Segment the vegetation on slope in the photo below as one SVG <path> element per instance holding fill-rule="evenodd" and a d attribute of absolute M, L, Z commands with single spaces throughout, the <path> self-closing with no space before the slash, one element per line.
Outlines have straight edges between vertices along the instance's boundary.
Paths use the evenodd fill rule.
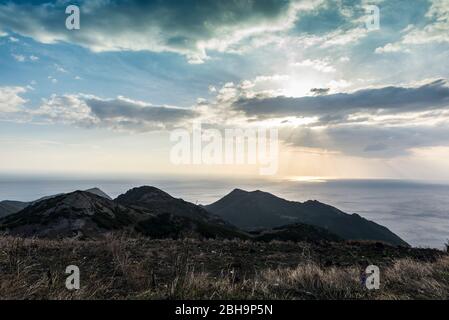
<path fill-rule="evenodd" d="M 109 236 L 105 239 L 98 241 L 55 240 L 0 237 L 0 269 L 3 277 L 0 283 L 0 299 L 238 299 L 449 299 L 449 259 L 446 253 L 431 249 L 416 249 L 386 246 L 380 243 L 355 242 L 313 243 L 235 241 L 223 240 L 150 240 L 146 238 L 130 238 L 126 236 Z M 367 290 L 360 278 L 368 264 L 379 265 L 381 273 L 381 290 Z M 65 288 L 65 268 L 69 265 L 78 265 L 81 273 L 81 290 L 70 291 Z"/>
<path fill-rule="evenodd" d="M 409 246 L 408 244 L 398 236 L 385 227 L 364 218 L 356 214 L 348 214 L 334 207 L 315 201 L 300 202 L 290 201 L 283 199 L 266 192 L 260 191 L 247 192 L 247 191 L 236 189 L 216 202 L 205 207 L 210 212 L 235 225 L 240 228 L 250 230 L 254 229 L 278 227 L 293 223 L 301 223 L 315 226 L 326 229 L 330 232 L 344 239 L 351 240 L 368 240 L 381 241 L 395 245 Z"/>

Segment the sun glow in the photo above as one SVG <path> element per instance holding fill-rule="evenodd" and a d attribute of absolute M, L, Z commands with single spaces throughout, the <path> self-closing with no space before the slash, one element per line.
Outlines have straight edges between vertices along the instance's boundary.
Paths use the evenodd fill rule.
<path fill-rule="evenodd" d="M 294 77 L 287 81 L 283 84 L 282 94 L 289 97 L 300 97 L 310 95 L 310 90 L 318 85 L 316 82 L 311 79 L 300 79 L 296 77 Z"/>

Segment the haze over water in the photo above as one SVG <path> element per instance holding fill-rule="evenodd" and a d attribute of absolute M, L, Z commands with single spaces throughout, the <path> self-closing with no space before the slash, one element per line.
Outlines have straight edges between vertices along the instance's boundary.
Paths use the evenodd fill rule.
<path fill-rule="evenodd" d="M 316 182 L 248 180 L 234 181 L 226 179 L 198 179 L 174 178 L 124 179 L 108 180 L 104 179 L 94 180 L 77 180 L 20 179 L 2 177 L 0 181 L 0 200 L 10 200 L 31 201 L 44 196 L 77 190 L 82 190 L 94 187 L 99 187 L 113 198 L 133 187 L 144 185 L 151 185 L 159 188 L 176 197 L 198 204 L 208 204 L 220 198 L 236 188 L 248 190 L 263 190 L 284 198 L 297 201 L 318 200 L 338 208 L 348 213 L 357 213 L 362 216 L 385 226 L 409 243 L 414 246 L 442 248 L 449 238 L 449 185 L 412 182 L 395 180 L 333 180 Z"/>

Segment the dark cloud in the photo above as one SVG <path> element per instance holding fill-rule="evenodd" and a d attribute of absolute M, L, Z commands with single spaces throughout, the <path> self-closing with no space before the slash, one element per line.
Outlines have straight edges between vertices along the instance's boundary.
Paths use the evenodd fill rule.
<path fill-rule="evenodd" d="M 386 144 L 382 143 L 376 143 L 368 145 L 364 148 L 364 152 L 376 152 L 383 151 L 388 149 L 388 146 Z"/>
<path fill-rule="evenodd" d="M 192 118 L 197 114 L 193 111 L 188 109 L 183 109 L 163 106 L 143 105 L 136 102 L 122 99 L 107 100 L 91 99 L 86 101 L 87 106 L 88 105 L 95 116 L 102 120 L 118 120 L 125 123 L 130 121 L 128 120 L 138 121 L 160 123 L 170 124 L 171 123 L 176 123 L 184 119 Z"/>
<path fill-rule="evenodd" d="M 330 89 L 331 88 L 313 88 L 309 91 L 315 95 L 324 95 L 329 93 Z"/>
<path fill-rule="evenodd" d="M 0 30 L 10 30 L 43 42 L 65 41 L 75 43 L 96 50 L 106 51 L 113 50 L 132 50 L 169 51 L 184 54 L 193 59 L 203 59 L 205 52 L 204 43 L 212 39 L 225 38 L 248 28 L 265 26 L 270 27 L 276 22 L 282 23 L 290 7 L 290 0 L 222 1 L 218 0 L 164 1 L 160 0 L 143 1 L 135 0 L 115 0 L 108 1 L 91 0 L 78 2 L 81 9 L 81 30 L 70 31 L 65 28 L 65 7 L 69 4 L 62 1 L 51 3 L 24 3 L 0 2 Z"/>
<path fill-rule="evenodd" d="M 291 128 L 282 130 L 280 136 L 287 143 L 294 146 L 317 148 L 336 151 L 353 156 L 371 158 L 390 158 L 409 154 L 411 149 L 416 148 L 439 146 L 449 146 L 449 142 L 447 138 L 449 135 L 449 128 L 445 127 L 417 126 L 387 127 L 373 126 L 348 125 L 340 127 L 330 127 L 324 130 L 314 130 L 310 128 Z"/>
<path fill-rule="evenodd" d="M 273 97 L 269 97 L 241 98 L 234 103 L 234 108 L 243 111 L 248 115 L 253 116 L 266 117 L 294 115 L 301 116 L 317 116 L 325 118 L 336 118 L 351 114 L 355 112 L 365 111 L 390 113 L 429 110 L 449 106 L 449 89 L 446 80 L 440 79 L 421 86 L 413 87 L 396 87 L 392 86 L 372 89 L 365 89 L 350 93 L 343 93 L 305 97 L 298 98 L 281 96 Z"/>
<path fill-rule="evenodd" d="M 113 99 L 106 100 L 90 95 L 76 94 L 78 95 L 53 95 L 47 99 L 43 99 L 42 105 L 36 109 L 22 109 L 21 120 L 32 119 L 39 122 L 44 122 L 70 124 L 79 127 L 93 128 L 94 127 L 107 128 L 115 130 L 135 132 L 147 132 L 158 130 L 170 129 L 184 125 L 186 121 L 194 119 L 198 114 L 195 110 L 166 106 L 157 106 L 142 102 L 120 97 Z"/>

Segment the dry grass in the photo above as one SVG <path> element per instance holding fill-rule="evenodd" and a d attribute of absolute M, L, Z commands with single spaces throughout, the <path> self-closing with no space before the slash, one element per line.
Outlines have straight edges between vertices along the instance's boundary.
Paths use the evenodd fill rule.
<path fill-rule="evenodd" d="M 445 257 L 434 263 L 425 263 L 413 261 L 406 259 L 397 261 L 394 265 L 383 270 L 381 274 L 381 289 L 371 291 L 362 286 L 360 270 L 354 267 L 340 268 L 334 267 L 324 268 L 312 263 L 305 264 L 292 269 L 265 270 L 251 279 L 245 279 L 236 282 L 232 277 L 225 277 L 217 278 L 205 273 L 187 272 L 184 277 L 174 279 L 168 292 L 160 291 L 149 291 L 142 294 L 139 298 L 156 298 L 165 297 L 171 299 L 312 299 L 316 300 L 343 299 L 380 299 L 384 300 L 425 299 L 441 299 L 445 300 L 449 298 L 449 258 Z"/>
<path fill-rule="evenodd" d="M 420 261 L 415 257 L 373 261 L 381 266 L 381 290 L 368 291 L 362 284 L 361 275 L 364 268 L 356 259 L 347 265 L 329 265 L 321 263 L 325 259 L 316 253 L 324 249 L 307 244 L 278 243 L 260 244 L 238 241 L 161 240 L 131 239 L 125 236 L 111 236 L 101 241 L 83 241 L 66 240 L 56 241 L 0 237 L 0 299 L 449 299 L 449 256 L 442 253 L 432 261 Z M 81 272 L 81 290 L 70 291 L 65 288 L 65 267 L 71 264 L 79 265 Z M 339 249 L 349 251 L 348 256 L 354 256 L 354 243 Z M 256 263 L 244 264 L 248 259 L 255 259 Z M 415 256 L 421 257 L 422 253 L 418 252 Z"/>

